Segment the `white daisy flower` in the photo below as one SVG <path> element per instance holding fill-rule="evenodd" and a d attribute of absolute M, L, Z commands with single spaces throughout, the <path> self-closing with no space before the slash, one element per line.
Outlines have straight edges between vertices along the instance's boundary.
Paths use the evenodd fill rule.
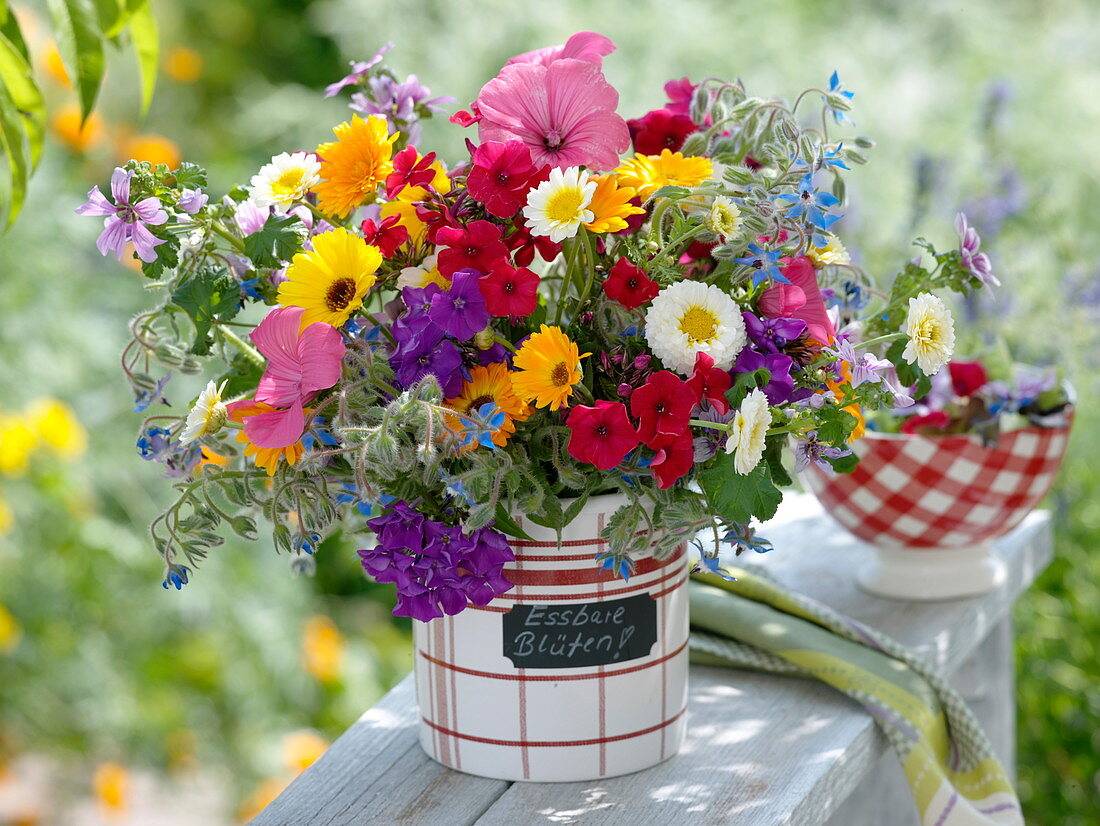
<path fill-rule="evenodd" d="M 708 229 L 724 241 L 737 234 L 742 222 L 741 214 L 738 206 L 729 198 L 725 196 L 717 196 L 711 205 L 709 212 L 704 220 Z"/>
<path fill-rule="evenodd" d="M 903 330 L 909 337 L 909 341 L 902 355 L 908 363 L 916 363 L 926 375 L 935 375 L 951 359 L 955 344 L 955 334 L 952 316 L 941 299 L 928 293 L 921 293 L 909 299 L 909 310 Z"/>
<path fill-rule="evenodd" d="M 422 260 L 419 266 L 404 267 L 399 274 L 396 283 L 399 290 L 406 287 L 423 288 L 429 283 L 440 283 L 445 280 L 439 272 L 437 262 L 438 252 L 427 256 Z M 446 247 L 437 247 L 438 251 Z"/>
<path fill-rule="evenodd" d="M 835 265 L 844 265 L 850 263 L 850 256 L 840 239 L 834 235 L 826 235 L 828 242 L 824 247 L 814 247 L 811 243 L 805 252 L 816 268 L 820 269 L 826 266 Z"/>
<path fill-rule="evenodd" d="M 594 213 L 588 209 L 597 185 L 588 172 L 581 170 L 578 166 L 565 169 L 552 169 L 549 179 L 528 193 L 527 204 L 522 210 L 533 235 L 548 236 L 555 243 L 575 236 L 581 224 L 594 222 Z"/>
<path fill-rule="evenodd" d="M 222 394 L 226 385 L 225 381 L 217 388 L 211 379 L 206 387 L 200 394 L 194 406 L 188 414 L 180 440 L 181 444 L 188 444 L 203 436 L 219 431 L 227 420 L 227 407 L 222 401 Z"/>
<path fill-rule="evenodd" d="M 726 444 L 726 452 L 734 454 L 734 463 L 736 472 L 742 475 L 750 473 L 760 461 L 765 449 L 767 432 L 771 424 L 771 414 L 766 395 L 759 389 L 754 389 L 745 398 L 730 424 L 730 435 Z"/>
<path fill-rule="evenodd" d="M 274 207 L 277 212 L 284 213 L 297 201 L 302 200 L 313 186 L 320 182 L 321 163 L 314 155 L 302 152 L 280 154 L 272 158 L 271 162 L 263 166 L 251 180 L 250 197 L 259 207 Z"/>
<path fill-rule="evenodd" d="M 698 352 L 705 352 L 713 358 L 717 369 L 729 370 L 746 343 L 747 337 L 740 306 L 728 295 L 716 286 L 694 281 L 683 280 L 664 288 L 653 300 L 646 314 L 645 335 L 650 348 L 665 366 L 686 376 L 692 374 Z"/>

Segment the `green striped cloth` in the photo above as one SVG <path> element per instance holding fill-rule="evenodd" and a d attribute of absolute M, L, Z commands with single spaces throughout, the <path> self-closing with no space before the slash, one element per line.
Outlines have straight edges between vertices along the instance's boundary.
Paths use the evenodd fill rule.
<path fill-rule="evenodd" d="M 705 665 L 736 666 L 821 680 L 863 704 L 888 737 L 901 762 L 924 826 L 1004 826 L 1024 823 L 1018 799 L 977 720 L 940 673 L 901 644 L 801 594 L 790 591 L 757 571 L 730 567 L 733 582 L 712 574 L 696 574 L 690 585 L 691 641 L 692 661 Z"/>

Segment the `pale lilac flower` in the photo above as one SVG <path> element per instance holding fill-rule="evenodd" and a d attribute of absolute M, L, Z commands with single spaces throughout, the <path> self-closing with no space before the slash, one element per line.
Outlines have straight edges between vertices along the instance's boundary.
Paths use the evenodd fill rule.
<path fill-rule="evenodd" d="M 801 473 L 813 462 L 817 466 L 830 473 L 835 472 L 828 460 L 851 455 L 852 451 L 847 449 L 831 446 L 819 440 L 816 431 L 809 431 L 806 435 L 806 440 L 798 443 L 795 449 L 795 471 Z"/>
<path fill-rule="evenodd" d="M 133 172 L 117 167 L 111 177 L 111 189 L 114 203 L 107 199 L 96 185 L 88 192 L 88 201 L 75 210 L 80 215 L 105 216 L 103 231 L 97 240 L 97 247 L 104 256 L 113 251 L 120 261 L 126 250 L 127 244 L 132 242 L 136 253 L 143 262 L 150 263 L 157 259 L 155 247 L 166 242 L 157 238 L 148 230 L 147 225 L 162 225 L 169 219 L 158 198 L 150 196 L 134 204 L 130 204 L 130 186 Z"/>
<path fill-rule="evenodd" d="M 207 203 L 210 197 L 198 189 L 183 189 L 177 201 L 178 208 L 191 215 L 196 215 Z"/>
<path fill-rule="evenodd" d="M 853 389 L 865 383 L 883 384 L 894 394 L 894 404 L 898 407 L 912 405 L 913 401 L 906 388 L 902 387 L 898 379 L 895 366 L 888 360 L 880 358 L 869 352 L 857 353 L 851 339 L 839 336 L 833 346 L 822 351 L 850 364 L 851 377 L 850 383 Z"/>
<path fill-rule="evenodd" d="M 980 245 L 980 239 L 976 230 L 968 225 L 967 219 L 964 213 L 959 212 L 955 220 L 955 228 L 958 234 L 960 243 L 959 251 L 964 267 L 987 286 L 1000 286 L 1000 282 L 992 272 L 992 266 L 987 256 L 979 251 Z"/>
<path fill-rule="evenodd" d="M 419 141 L 420 131 L 418 107 L 426 107 L 430 110 L 443 111 L 442 104 L 453 103 L 455 99 L 449 96 L 430 97 L 431 91 L 420 83 L 416 75 L 410 75 L 401 83 L 385 74 L 369 79 L 369 93 L 357 93 L 352 96 L 351 109 L 365 117 L 372 115 L 381 115 L 387 118 L 391 134 L 397 131 L 405 132 L 409 144 L 414 145 Z"/>
<path fill-rule="evenodd" d="M 271 207 L 260 207 L 250 199 L 238 203 L 234 217 L 235 221 L 243 234 L 247 236 L 259 231 L 262 229 L 271 213 Z"/>
<path fill-rule="evenodd" d="M 390 42 L 381 47 L 369 61 L 354 61 L 350 63 L 351 71 L 348 75 L 326 87 L 324 97 L 328 98 L 335 95 L 347 86 L 358 83 L 372 67 L 381 62 L 385 54 L 395 46 Z"/>

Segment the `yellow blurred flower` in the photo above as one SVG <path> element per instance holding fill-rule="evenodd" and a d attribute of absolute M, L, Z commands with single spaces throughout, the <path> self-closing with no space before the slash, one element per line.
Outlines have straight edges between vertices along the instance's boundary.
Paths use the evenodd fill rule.
<path fill-rule="evenodd" d="M 246 823 L 254 818 L 269 804 L 276 799 L 288 785 L 290 781 L 284 778 L 268 778 L 260 783 L 242 805 L 238 811 L 237 816 L 240 822 Z"/>
<path fill-rule="evenodd" d="M 300 731 L 285 735 L 282 744 L 282 759 L 287 770 L 299 774 L 311 766 L 329 747 L 329 742 L 314 732 L 310 731 Z"/>
<path fill-rule="evenodd" d="M 4 606 L 0 603 L 0 654 L 7 654 L 14 650 L 22 637 L 23 631 L 21 625 Z"/>
<path fill-rule="evenodd" d="M 104 814 L 109 817 L 117 816 L 128 808 L 130 793 L 130 774 L 126 767 L 114 762 L 106 762 L 98 766 L 93 777 L 93 786 L 94 794 Z"/>
<path fill-rule="evenodd" d="M 302 645 L 302 660 L 304 669 L 317 680 L 323 683 L 331 683 L 339 679 L 343 670 L 343 661 L 346 644 L 344 637 L 330 618 L 322 615 L 314 615 L 307 620 L 303 628 Z"/>
<path fill-rule="evenodd" d="M 11 508 L 5 500 L 0 497 L 0 537 L 7 535 L 11 530 L 14 525 L 14 514 Z M 3 633 L 0 633 L 1 638 Z"/>
<path fill-rule="evenodd" d="M 43 58 L 44 69 L 47 75 L 63 86 L 71 89 L 72 83 L 60 51 L 53 39 L 46 42 Z"/>
<path fill-rule="evenodd" d="M 30 456 L 37 445 L 37 436 L 33 429 L 29 427 L 22 416 L 0 412 L 0 474 L 11 476 L 21 475 L 27 468 Z"/>
<path fill-rule="evenodd" d="M 153 133 L 135 135 L 121 140 L 119 148 L 119 157 L 122 162 L 131 159 L 139 161 L 146 161 L 153 165 L 164 164 L 170 169 L 175 169 L 180 165 L 181 159 L 180 149 L 176 143 L 167 137 Z"/>
<path fill-rule="evenodd" d="M 94 111 L 82 125 L 80 108 L 75 103 L 68 103 L 61 106 L 55 113 L 50 122 L 50 129 L 55 138 L 70 150 L 76 153 L 84 153 L 102 141 L 103 133 L 102 120 Z"/>
<path fill-rule="evenodd" d="M 183 46 L 174 46 L 166 54 L 163 63 L 163 67 L 166 75 L 173 80 L 180 83 L 193 83 L 201 77 L 204 65 L 202 57 L 197 51 Z"/>
<path fill-rule="evenodd" d="M 87 435 L 85 430 L 67 405 L 55 399 L 40 399 L 31 404 L 27 412 L 28 425 L 33 429 L 39 439 L 63 458 L 75 458 L 85 451 L 87 444 Z"/>

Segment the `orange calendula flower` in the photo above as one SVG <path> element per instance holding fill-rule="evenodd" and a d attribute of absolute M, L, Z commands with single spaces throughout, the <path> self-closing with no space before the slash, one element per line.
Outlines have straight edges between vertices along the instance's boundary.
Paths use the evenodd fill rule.
<path fill-rule="evenodd" d="M 586 229 L 596 233 L 608 233 L 621 231 L 629 227 L 626 219 L 631 216 L 644 213 L 645 210 L 630 203 L 639 193 L 631 186 L 621 186 L 616 176 L 611 173 L 595 178 L 597 186 L 588 208 L 594 214 L 594 220 L 585 224 Z"/>
<path fill-rule="evenodd" d="M 398 134 L 389 135 L 386 118 L 380 115 L 371 115 L 365 119 L 355 114 L 352 119 L 333 128 L 337 141 L 319 145 L 316 152 L 321 158 L 321 182 L 314 187 L 322 212 L 344 218 L 360 205 L 374 200 L 378 187 L 392 171 L 392 146 Z"/>
<path fill-rule="evenodd" d="M 105 814 L 109 816 L 116 815 L 126 810 L 128 806 L 130 793 L 130 775 L 128 770 L 118 763 L 106 762 L 97 767 L 93 779 L 93 785 L 95 796 Z"/>
<path fill-rule="evenodd" d="M 850 365 L 846 362 L 841 362 L 841 381 L 830 380 L 826 382 L 828 388 L 832 390 L 838 401 L 842 406 L 847 393 L 851 388 L 851 374 Z M 854 442 L 861 438 L 866 430 L 866 422 L 860 404 L 843 405 L 844 410 L 854 416 L 857 420 L 857 425 L 847 441 Z"/>
<path fill-rule="evenodd" d="M 175 46 L 168 51 L 163 63 L 165 73 L 173 80 L 180 83 L 193 83 L 201 77 L 203 69 L 203 58 L 196 50 L 181 46 Z"/>
<path fill-rule="evenodd" d="M 293 466 L 300 460 L 304 452 L 304 447 L 300 441 L 283 448 L 260 448 L 250 441 L 244 430 L 239 430 L 236 437 L 237 441 L 245 445 L 244 456 L 253 457 L 256 466 L 265 469 L 269 476 L 274 476 L 280 459 L 285 459 L 288 465 Z M 255 402 L 251 404 L 235 404 L 229 406 L 229 419 L 240 424 L 247 417 L 263 413 L 273 412 L 277 408 L 265 403 Z M 303 411 L 308 420 L 312 411 L 307 408 Z"/>
<path fill-rule="evenodd" d="M 590 354 L 580 355 L 577 345 L 557 327 L 553 327 L 543 324 L 538 332 L 529 337 L 512 360 L 517 372 L 511 373 L 513 388 L 516 396 L 525 401 L 533 401 L 537 407 L 547 407 L 555 411 L 567 405 L 574 385 L 581 381 L 583 376 L 580 366 L 580 359 Z"/>
<path fill-rule="evenodd" d="M 484 404 L 491 403 L 506 415 L 504 423 L 492 436 L 493 443 L 503 447 L 515 430 L 515 422 L 525 420 L 531 413 L 530 406 L 518 398 L 513 388 L 512 375 L 506 364 L 494 363 L 487 366 L 474 367 L 470 371 L 470 379 L 464 382 L 461 394 L 457 397 L 446 400 L 447 406 L 466 414 L 476 413 Z M 456 432 L 463 427 L 458 417 L 448 416 L 448 423 Z M 473 443 L 466 449 L 474 449 L 477 443 Z"/>
<path fill-rule="evenodd" d="M 180 149 L 174 141 L 162 135 L 149 133 L 136 135 L 123 141 L 119 148 L 120 160 L 130 159 L 149 162 L 154 167 L 160 164 L 165 164 L 170 170 L 178 168 L 182 159 Z"/>
<path fill-rule="evenodd" d="M 329 742 L 317 734 L 311 731 L 298 731 L 287 735 L 282 742 L 282 759 L 287 770 L 297 774 L 303 772 L 321 757 L 329 746 Z"/>
<path fill-rule="evenodd" d="M 620 184 L 635 188 L 643 199 L 649 197 L 663 186 L 674 185 L 689 188 L 697 186 L 710 178 L 713 173 L 713 164 L 709 158 L 698 156 L 685 156 L 679 152 L 672 153 L 667 147 L 658 155 L 647 156 L 639 153 L 631 160 L 624 163 L 613 172 L 619 177 Z"/>
<path fill-rule="evenodd" d="M 76 104 L 65 104 L 59 108 L 50 121 L 50 129 L 55 138 L 70 150 L 79 154 L 85 152 L 100 142 L 103 134 L 102 121 L 96 112 L 91 113 L 86 121 L 82 121 L 80 110 Z"/>
<path fill-rule="evenodd" d="M 303 628 L 301 653 L 303 667 L 309 674 L 322 683 L 332 683 L 339 679 L 343 671 L 343 661 L 346 644 L 343 636 L 331 619 L 322 615 L 314 615 L 307 620 Z"/>

